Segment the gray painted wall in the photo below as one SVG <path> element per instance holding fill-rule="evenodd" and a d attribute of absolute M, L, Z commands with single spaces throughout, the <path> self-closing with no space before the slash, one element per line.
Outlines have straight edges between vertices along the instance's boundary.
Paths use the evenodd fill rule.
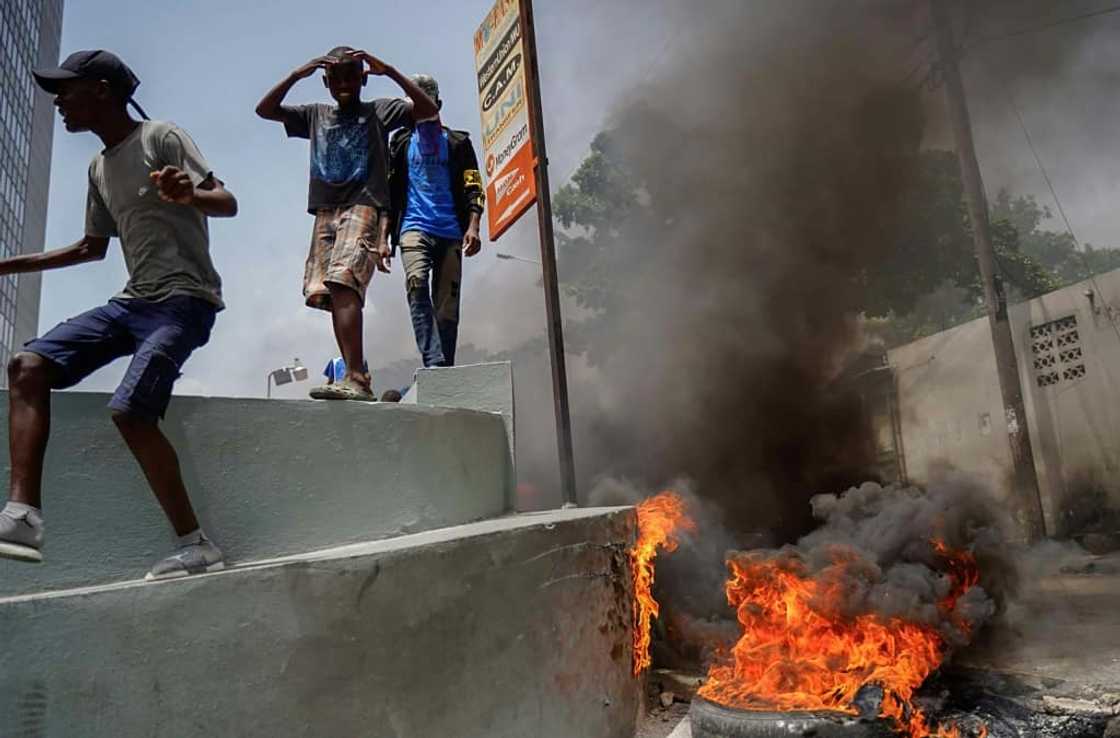
<path fill-rule="evenodd" d="M 515 420 L 513 374 L 511 361 L 445 367 L 424 368 L 419 370 L 409 393 L 410 400 L 422 405 L 465 408 L 501 414 L 506 427 L 511 457 L 515 456 Z"/>
<path fill-rule="evenodd" d="M 1088 513 L 1102 504 L 1120 511 L 1120 269 L 1011 307 L 1009 313 L 1014 337 L 1049 533 L 1061 535 L 1076 533 Z M 903 447 L 908 475 L 915 481 L 926 482 L 953 467 L 985 482 L 999 498 L 1009 503 L 1010 456 L 988 325 L 986 317 L 890 351 L 889 360 L 896 373 L 900 403 Z M 1077 342 L 1047 350 L 1043 344 L 1057 337 L 1044 328 L 1063 320 L 1062 340 L 1069 342 L 1075 330 Z M 1061 354 L 1079 348 L 1065 359 Z M 1043 376 L 1056 374 L 1056 382 Z"/>
<path fill-rule="evenodd" d="M 263 559 L 490 518 L 511 510 L 513 480 L 505 428 L 499 415 L 468 410 L 393 404 L 175 397 L 163 428 L 178 450 L 184 476 L 204 527 L 232 562 Z M 169 552 L 173 535 L 136 464 L 110 421 L 106 394 L 65 392 L 53 396 L 52 435 L 47 454 L 44 485 L 44 509 L 47 537 L 42 566 L 0 560 L 0 596 L 141 578 L 155 559 Z M 7 395 L 0 392 L 0 447 L 7 449 Z M 8 457 L 3 454 L 4 478 L 8 475 Z"/>
<path fill-rule="evenodd" d="M 630 675 L 631 582 L 626 552 L 635 532 L 631 509 L 564 510 L 502 519 L 349 548 L 312 557 L 169 582 L 120 585 L 81 592 L 0 600 L 0 629 L 6 636 L 0 654 L 0 732 L 41 738 L 182 738 L 186 736 L 236 736 L 240 738 L 632 738 L 639 700 L 639 681 Z"/>

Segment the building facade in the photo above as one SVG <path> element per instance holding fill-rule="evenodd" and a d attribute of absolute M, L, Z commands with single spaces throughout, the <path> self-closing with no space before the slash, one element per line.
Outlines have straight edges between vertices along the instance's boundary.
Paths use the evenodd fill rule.
<path fill-rule="evenodd" d="M 1010 511 L 1024 504 L 1012 496 L 1012 465 L 1008 435 L 1009 425 L 1025 422 L 1030 432 L 1048 534 L 1057 537 L 1113 536 L 1120 546 L 1120 269 L 1008 307 L 1027 415 L 1025 419 L 1005 417 L 987 317 L 981 318 L 888 351 L 889 365 L 893 378 L 897 413 L 879 412 L 877 424 L 880 438 L 894 440 L 893 448 L 902 476 L 918 484 L 936 483 L 960 473 L 991 491 Z"/>
<path fill-rule="evenodd" d="M 34 67 L 58 64 L 64 0 L 3 0 L 0 4 L 0 258 L 43 250 L 45 234 L 54 115 L 51 97 L 36 88 L 31 72 Z M 37 333 L 41 277 L 37 274 L 0 276 L 0 359 L 5 365 L 12 352 Z M 0 371 L 0 384 L 6 385 L 6 372 Z"/>

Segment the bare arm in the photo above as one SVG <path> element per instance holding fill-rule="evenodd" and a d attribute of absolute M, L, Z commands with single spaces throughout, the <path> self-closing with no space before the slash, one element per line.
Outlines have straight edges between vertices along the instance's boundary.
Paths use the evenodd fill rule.
<path fill-rule="evenodd" d="M 480 220 L 485 204 L 485 194 L 473 146 L 468 139 L 460 148 L 463 158 L 463 180 L 461 184 L 469 213 L 469 223 L 463 239 L 462 247 L 465 255 L 469 257 L 480 252 L 482 244 L 479 233 Z"/>
<path fill-rule="evenodd" d="M 212 177 L 194 189 L 193 196 L 191 204 L 200 210 L 206 215 L 212 217 L 233 217 L 237 215 L 238 209 L 238 203 L 233 193 L 226 189 L 223 182 Z"/>
<path fill-rule="evenodd" d="M 172 166 L 166 166 L 162 169 L 151 173 L 150 177 L 159 189 L 160 198 L 165 201 L 195 207 L 209 217 L 234 217 L 237 213 L 238 207 L 236 199 L 231 192 L 226 189 L 221 181 L 211 176 L 195 187 L 186 171 Z"/>
<path fill-rule="evenodd" d="M 258 104 L 255 111 L 258 116 L 267 120 L 282 121 L 283 117 L 281 109 L 283 101 L 290 90 L 299 80 L 309 77 L 318 69 L 326 69 L 336 61 L 328 57 L 318 57 L 310 61 L 293 71 L 269 91 Z"/>
<path fill-rule="evenodd" d="M 383 210 L 379 212 L 378 231 L 378 240 L 376 256 L 377 258 L 376 266 L 378 270 L 386 273 L 390 273 L 391 259 L 392 252 L 389 244 L 390 222 L 390 217 L 387 211 Z"/>
<path fill-rule="evenodd" d="M 465 256 L 473 256 L 479 252 L 482 244 L 479 233 L 480 221 L 480 213 L 473 210 L 470 213 L 468 227 L 463 237 L 462 246 Z"/>
<path fill-rule="evenodd" d="M 419 86 L 411 79 L 392 66 L 382 61 L 365 51 L 358 50 L 350 52 L 350 56 L 357 58 L 365 62 L 370 74 L 388 77 L 398 84 L 413 103 L 412 115 L 414 120 L 420 121 L 435 117 L 439 112 L 439 108 Z"/>
<path fill-rule="evenodd" d="M 0 271 L 1 275 L 44 271 L 71 266 L 92 261 L 102 260 L 107 253 L 109 238 L 87 235 L 72 245 L 54 250 L 38 253 L 21 255 L 0 261 Z"/>

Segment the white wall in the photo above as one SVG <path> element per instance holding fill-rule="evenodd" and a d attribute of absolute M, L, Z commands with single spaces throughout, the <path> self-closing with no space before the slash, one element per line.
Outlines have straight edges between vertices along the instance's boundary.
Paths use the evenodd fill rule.
<path fill-rule="evenodd" d="M 1049 533 L 1062 534 L 1077 533 L 1087 511 L 1101 500 L 1087 501 L 1090 491 L 1103 497 L 1109 507 L 1120 510 L 1120 273 L 1119 269 L 1010 308 L 1010 315 Z M 903 448 L 908 476 L 917 483 L 927 483 L 951 467 L 984 482 L 999 499 L 1010 503 L 1010 454 L 987 317 L 889 351 L 889 361 L 897 375 Z M 1047 356 L 1055 360 L 1052 366 L 1045 366 Z"/>

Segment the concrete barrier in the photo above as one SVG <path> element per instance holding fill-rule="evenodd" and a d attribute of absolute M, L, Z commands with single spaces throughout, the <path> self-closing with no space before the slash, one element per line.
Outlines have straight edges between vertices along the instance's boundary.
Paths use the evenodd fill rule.
<path fill-rule="evenodd" d="M 515 457 L 515 414 L 512 363 L 507 361 L 462 365 L 451 367 L 432 367 L 419 369 L 406 397 L 406 402 L 431 406 L 453 407 L 499 413 L 503 418 L 506 428 L 511 456 Z"/>
<path fill-rule="evenodd" d="M 630 508 L 570 510 L 516 516 L 246 566 L 201 577 L 146 584 L 138 582 L 0 600 L 0 734 L 52 738 L 180 738 L 197 735 L 248 738 L 632 738 L 639 701 L 639 682 L 630 676 L 632 591 L 626 550 L 635 532 Z"/>
<path fill-rule="evenodd" d="M 498 516 L 511 509 L 513 478 L 505 427 L 499 414 L 413 405 L 175 397 L 163 427 L 179 452 L 184 477 L 206 531 L 218 542 L 231 562 L 263 559 L 453 525 Z M 0 596 L 99 584 L 141 577 L 154 560 L 170 551 L 172 535 L 140 471 L 110 420 L 106 394 L 64 392 L 53 395 L 52 436 L 45 463 L 44 504 L 47 537 L 42 566 L 0 560 Z M 0 446 L 7 449 L 7 392 L 0 393 Z M 8 459 L 4 453 L 3 480 L 8 478 Z"/>

